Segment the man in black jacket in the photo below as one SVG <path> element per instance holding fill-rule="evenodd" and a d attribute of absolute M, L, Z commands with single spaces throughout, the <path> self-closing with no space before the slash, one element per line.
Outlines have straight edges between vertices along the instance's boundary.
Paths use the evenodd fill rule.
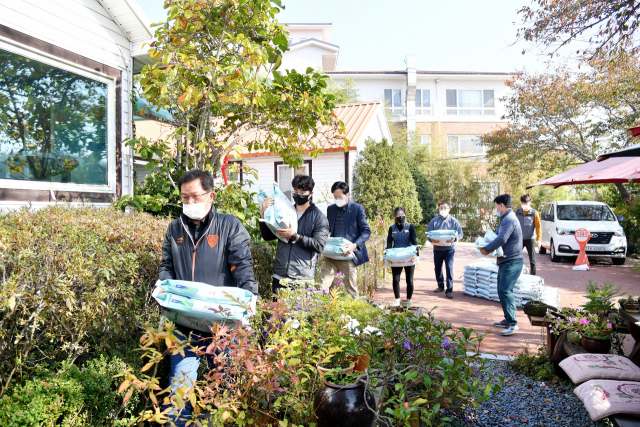
<path fill-rule="evenodd" d="M 262 222 L 260 222 L 260 229 L 263 239 L 269 241 L 281 237 L 289 240 L 285 242 L 279 239 L 275 258 L 272 289 L 275 294 L 288 283 L 295 281 L 314 281 L 316 266 L 319 255 L 324 249 L 329 232 L 329 226 L 327 218 L 311 201 L 315 184 L 310 176 L 298 175 L 292 180 L 293 194 L 298 220 L 297 232 L 293 232 L 292 228 L 277 231 L 278 237 Z M 274 199 L 268 198 L 263 203 L 261 210 L 261 217 L 264 217 L 265 210 L 274 203 Z"/>
<path fill-rule="evenodd" d="M 257 295 L 258 287 L 254 277 L 251 253 L 249 248 L 250 236 L 240 221 L 234 216 L 216 213 L 212 205 L 214 194 L 214 181 L 210 172 L 194 169 L 182 175 L 177 182 L 183 206 L 183 214 L 169 224 L 163 244 L 163 255 L 160 267 L 159 281 L 170 279 L 201 282 L 214 286 L 226 286 L 243 288 Z M 184 385 L 190 388 L 192 382 L 196 382 L 200 357 L 188 347 L 183 354 L 170 355 L 170 369 L 169 382 L 172 386 L 172 392 Z M 180 325 L 176 325 L 178 338 L 188 339 L 197 347 L 207 345 L 202 341 L 211 335 Z M 176 426 L 183 426 L 191 413 L 192 407 L 188 402 L 179 416 L 171 415 Z"/>

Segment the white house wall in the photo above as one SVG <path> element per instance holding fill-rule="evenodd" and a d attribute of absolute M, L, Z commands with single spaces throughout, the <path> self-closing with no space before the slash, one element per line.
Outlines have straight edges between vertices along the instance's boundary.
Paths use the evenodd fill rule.
<path fill-rule="evenodd" d="M 283 72 L 288 69 L 294 69 L 303 74 L 309 66 L 314 69 L 322 69 L 322 55 L 336 55 L 335 51 L 326 49 L 313 45 L 309 45 L 286 53 L 283 58 L 280 70 Z"/>
<path fill-rule="evenodd" d="M 327 198 L 331 199 L 330 188 L 335 181 L 344 181 L 344 152 L 331 153 L 322 153 L 316 160 L 308 156 L 304 156 L 304 160 L 311 160 L 312 164 L 312 177 L 315 183 L 314 194 L 313 201 L 326 215 L 326 209 L 328 205 Z M 258 176 L 257 180 L 245 176 L 245 187 L 256 193 L 261 189 L 268 189 L 274 183 L 274 163 L 282 161 L 279 156 L 270 156 L 268 157 L 256 157 L 243 159 L 243 164 L 251 167 L 256 170 Z M 253 180 L 252 185 L 248 185 L 247 180 Z"/>
<path fill-rule="evenodd" d="M 131 43 L 120 27 L 97 0 L 0 0 L 0 23 L 28 35 L 122 71 L 122 115 L 121 120 L 122 142 L 131 137 L 132 131 L 132 115 L 130 99 L 130 92 L 132 77 Z M 133 193 L 132 154 L 131 149 L 122 144 L 122 195 Z"/>

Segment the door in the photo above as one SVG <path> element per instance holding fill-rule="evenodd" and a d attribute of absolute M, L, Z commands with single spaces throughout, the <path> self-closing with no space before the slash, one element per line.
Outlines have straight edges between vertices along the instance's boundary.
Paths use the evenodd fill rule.
<path fill-rule="evenodd" d="M 543 207 L 541 213 L 541 217 L 542 239 L 545 244 L 549 243 L 551 236 L 551 230 L 553 226 L 553 220 L 548 220 L 546 215 L 550 215 L 553 208 L 553 204 L 548 204 Z"/>
<path fill-rule="evenodd" d="M 296 170 L 292 168 L 287 165 L 281 163 L 276 165 L 276 180 L 280 189 L 285 195 L 288 199 L 292 201 L 292 188 L 291 184 L 293 179 L 296 175 L 310 175 L 310 163 L 304 162 L 306 163 Z"/>

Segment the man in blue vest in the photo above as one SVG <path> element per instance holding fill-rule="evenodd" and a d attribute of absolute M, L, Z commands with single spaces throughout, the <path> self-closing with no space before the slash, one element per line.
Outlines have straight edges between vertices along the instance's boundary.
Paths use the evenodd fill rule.
<path fill-rule="evenodd" d="M 427 232 L 438 230 L 456 230 L 458 235 L 457 238 L 442 241 L 435 239 L 428 239 L 433 245 L 435 274 L 438 286 L 434 292 L 445 292 L 444 277 L 442 269 L 443 262 L 446 269 L 446 297 L 453 298 L 453 266 L 455 250 L 455 243 L 463 238 L 463 231 L 459 221 L 455 218 L 449 215 L 450 207 L 447 202 L 441 202 L 438 207 L 439 211 L 439 216 L 431 220 L 427 228 Z"/>
<path fill-rule="evenodd" d="M 321 284 L 323 289 L 329 289 L 337 273 L 341 271 L 344 275 L 343 282 L 348 293 L 354 298 L 358 298 L 359 294 L 357 282 L 357 272 L 358 266 L 369 261 L 368 253 L 365 242 L 369 239 L 371 232 L 368 224 L 363 206 L 350 201 L 349 185 L 344 182 L 338 181 L 333 184 L 331 190 L 334 197 L 334 203 L 327 208 L 327 215 L 329 223 L 330 237 L 342 237 L 351 242 L 344 255 L 354 254 L 353 260 L 341 260 L 324 257 L 324 263 L 321 270 Z"/>
<path fill-rule="evenodd" d="M 532 198 L 528 193 L 520 197 L 521 208 L 516 211 L 516 217 L 518 218 L 522 231 L 523 243 L 523 247 L 526 248 L 529 255 L 530 265 L 530 275 L 536 275 L 536 249 L 539 250 L 542 242 L 542 233 L 539 213 L 531 207 Z"/>

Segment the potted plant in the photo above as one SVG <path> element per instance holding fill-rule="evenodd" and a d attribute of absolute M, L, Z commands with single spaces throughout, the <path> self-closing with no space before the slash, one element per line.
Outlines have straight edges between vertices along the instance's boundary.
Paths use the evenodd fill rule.
<path fill-rule="evenodd" d="M 618 301 L 620 308 L 624 310 L 624 306 L 627 302 L 627 298 L 622 298 L 618 300 Z"/>
<path fill-rule="evenodd" d="M 585 297 L 589 300 L 587 304 L 580 306 L 590 313 L 596 314 L 601 318 L 606 317 L 614 306 L 613 298 L 617 297 L 621 287 L 615 285 L 610 281 L 606 281 L 601 285 L 591 281 L 589 281 L 586 288 L 588 294 Z"/>
<path fill-rule="evenodd" d="M 567 338 L 573 345 L 581 345 L 581 339 L 579 317 L 574 311 L 564 309 L 557 313 L 549 314 L 549 318 L 552 322 L 549 327 L 553 333 L 559 335 L 565 331 L 567 334 Z"/>
<path fill-rule="evenodd" d="M 624 311 L 632 313 L 636 313 L 640 312 L 640 300 L 638 299 L 634 299 L 634 295 L 630 295 L 624 305 Z"/>
<path fill-rule="evenodd" d="M 411 300 L 407 299 L 401 299 L 400 303 L 402 308 L 407 309 L 413 306 Z"/>
<path fill-rule="evenodd" d="M 325 377 L 322 385 L 316 395 L 314 401 L 314 412 L 317 417 L 317 427 L 344 427 L 353 426 L 374 427 L 376 419 L 376 413 L 371 409 L 376 409 L 376 401 L 370 388 L 365 387 L 365 382 L 358 380 L 358 374 L 347 374 L 330 371 Z"/>
<path fill-rule="evenodd" d="M 601 319 L 597 316 L 591 313 L 588 317 L 584 317 L 578 320 L 582 337 L 582 345 L 587 352 L 599 354 L 608 354 L 611 348 L 611 332 L 613 325 L 609 318 Z"/>
<path fill-rule="evenodd" d="M 523 309 L 525 314 L 529 316 L 536 317 L 543 317 L 547 314 L 547 310 L 555 311 L 556 308 L 549 305 L 540 301 L 529 301 L 524 305 Z"/>

